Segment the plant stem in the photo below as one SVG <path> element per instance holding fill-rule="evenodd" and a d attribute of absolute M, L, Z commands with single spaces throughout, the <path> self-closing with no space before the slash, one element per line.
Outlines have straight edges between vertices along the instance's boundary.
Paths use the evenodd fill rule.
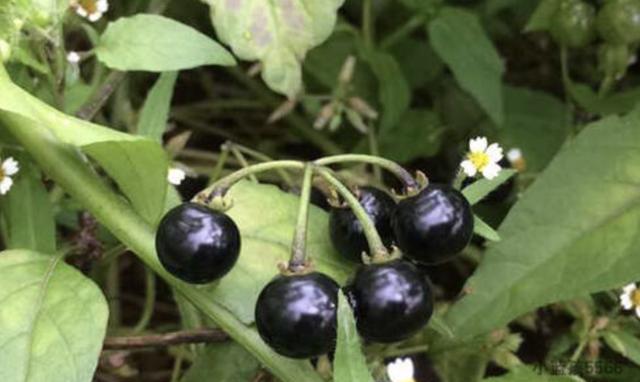
<path fill-rule="evenodd" d="M 293 272 L 297 272 L 304 268 L 306 255 L 306 244 L 308 221 L 308 213 L 312 186 L 313 164 L 306 164 L 303 177 L 303 181 L 301 189 L 297 221 L 291 248 L 291 257 L 288 265 L 288 269 Z"/>
<path fill-rule="evenodd" d="M 231 187 L 237 182 L 249 175 L 271 170 L 288 168 L 293 169 L 304 169 L 305 165 L 304 162 L 292 160 L 280 160 L 252 165 L 237 171 L 219 180 L 199 193 L 194 199 L 207 202 L 216 196 L 224 196 Z"/>
<path fill-rule="evenodd" d="M 362 5 L 362 25 L 363 30 L 362 32 L 365 45 L 368 49 L 372 49 L 374 44 L 374 27 L 375 25 L 373 7 L 373 0 L 363 0 Z"/>
<path fill-rule="evenodd" d="M 380 46 L 383 49 L 388 49 L 397 43 L 405 39 L 409 35 L 417 29 L 425 26 L 426 18 L 425 14 L 419 14 L 414 16 L 410 19 L 398 29 L 390 34 L 385 38 L 381 41 Z"/>
<path fill-rule="evenodd" d="M 373 156 L 380 157 L 379 152 L 379 148 L 375 129 L 373 124 L 369 123 L 368 125 L 367 134 L 368 141 L 370 154 Z M 373 165 L 374 176 L 376 180 L 380 183 L 383 181 L 381 169 L 378 165 Z"/>
<path fill-rule="evenodd" d="M 238 161 L 243 168 L 247 168 L 250 166 L 243 154 L 238 148 L 233 145 L 229 145 L 229 150 L 234 156 Z M 258 180 L 254 173 L 247 176 L 255 183 L 258 183 Z"/>
<path fill-rule="evenodd" d="M 175 359 L 170 382 L 178 382 L 181 376 L 183 359 L 184 359 L 182 354 L 178 354 Z"/>
<path fill-rule="evenodd" d="M 222 342 L 228 340 L 228 336 L 225 332 L 218 329 L 203 328 L 201 329 L 186 330 L 168 333 L 136 336 L 116 337 L 109 337 L 105 338 L 103 349 L 108 350 L 137 349 L 141 348 L 164 347 L 182 344 L 207 343 Z"/>
<path fill-rule="evenodd" d="M 258 151 L 237 143 L 229 141 L 225 145 L 234 147 L 240 152 L 250 156 L 257 160 L 264 162 L 269 162 L 274 160 L 272 158 Z M 286 171 L 282 169 L 276 169 L 275 171 L 277 172 L 287 186 L 291 187 L 295 184 L 292 179 Z"/>
<path fill-rule="evenodd" d="M 90 211 L 99 222 L 110 230 L 112 234 L 126 245 L 149 267 L 210 318 L 232 338 L 268 367 L 274 375 L 284 382 L 298 382 L 302 380 L 313 382 L 321 382 L 321 378 L 315 373 L 308 363 L 288 359 L 278 355 L 263 342 L 256 331 L 244 325 L 229 310 L 215 302 L 203 291 L 176 279 L 163 268 L 157 259 L 154 242 L 155 232 L 121 197 L 111 191 L 84 159 L 77 153 L 76 149 L 62 144 L 39 122 L 7 112 L 0 112 L 0 122 L 27 150 L 45 173 L 68 192 L 76 201 Z M 4 76 L 0 66 L 0 79 Z"/>
<path fill-rule="evenodd" d="M 319 166 L 325 166 L 338 163 L 351 162 L 359 162 L 372 164 L 381 167 L 394 174 L 398 179 L 402 181 L 407 192 L 412 192 L 418 189 L 419 187 L 418 183 L 408 171 L 398 164 L 390 160 L 375 156 L 360 154 L 344 154 L 342 155 L 338 155 L 326 157 L 315 161 L 314 163 Z"/>
<path fill-rule="evenodd" d="M 210 176 L 209 181 L 209 185 L 211 185 L 217 181 L 221 175 L 229 155 L 229 149 L 226 145 L 222 145 L 220 155 L 216 164 Z"/>
<path fill-rule="evenodd" d="M 134 333 L 138 333 L 146 329 L 152 317 L 154 311 L 156 295 L 156 277 L 152 270 L 146 267 L 145 268 L 145 302 L 142 314 L 138 322 L 135 326 L 133 330 Z"/>
<path fill-rule="evenodd" d="M 388 258 L 389 253 L 382 241 L 372 220 L 364 209 L 360 204 L 358 200 L 346 186 L 332 174 L 329 169 L 317 166 L 316 171 L 321 176 L 330 184 L 335 188 L 351 209 L 363 228 L 364 233 L 368 243 L 370 251 L 370 255 L 374 262 L 383 262 Z"/>

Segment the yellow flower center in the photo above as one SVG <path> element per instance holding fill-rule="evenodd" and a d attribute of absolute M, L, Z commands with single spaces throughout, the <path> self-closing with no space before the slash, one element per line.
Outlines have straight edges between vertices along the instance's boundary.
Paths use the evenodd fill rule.
<path fill-rule="evenodd" d="M 636 307 L 640 307 L 640 289 L 636 289 L 631 292 L 631 300 L 634 306 Z"/>
<path fill-rule="evenodd" d="M 97 1 L 95 0 L 79 0 L 79 4 L 88 14 L 92 14 L 96 12 L 97 10 Z"/>
<path fill-rule="evenodd" d="M 3 168 L 2 167 L 1 165 L 0 167 L 0 181 L 2 181 L 5 177 L 6 175 Z"/>
<path fill-rule="evenodd" d="M 479 171 L 482 171 L 491 161 L 489 155 L 484 152 L 472 152 L 468 154 L 468 158 Z"/>

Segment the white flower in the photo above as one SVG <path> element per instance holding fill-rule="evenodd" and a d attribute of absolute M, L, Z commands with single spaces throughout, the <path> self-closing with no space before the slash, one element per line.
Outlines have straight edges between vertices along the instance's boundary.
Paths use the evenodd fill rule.
<path fill-rule="evenodd" d="M 621 295 L 620 296 L 620 302 L 623 309 L 628 310 L 635 310 L 635 314 L 640 318 L 640 291 L 634 282 L 625 286 Z"/>
<path fill-rule="evenodd" d="M 401 359 L 399 358 L 387 365 L 387 373 L 389 378 L 391 382 L 415 382 L 414 377 L 414 366 L 412 360 L 409 358 Z"/>
<path fill-rule="evenodd" d="M 13 185 L 13 181 L 11 178 L 11 176 L 16 174 L 19 170 L 18 162 L 11 157 L 9 157 L 1 163 L 0 170 L 0 195 L 6 194 Z"/>
<path fill-rule="evenodd" d="M 72 51 L 67 54 L 67 61 L 72 64 L 76 64 L 80 62 L 81 58 L 80 54 L 74 51 Z"/>
<path fill-rule="evenodd" d="M 76 0 L 71 2 L 71 6 L 74 7 L 76 13 L 80 16 L 87 19 L 92 22 L 98 21 L 109 8 L 108 0 Z"/>
<path fill-rule="evenodd" d="M 469 141 L 469 152 L 466 158 L 460 165 L 467 176 L 474 177 L 479 171 L 486 179 L 493 179 L 498 175 L 502 168 L 498 163 L 503 157 L 503 149 L 496 143 L 489 145 L 487 139 L 484 137 L 478 137 Z"/>
<path fill-rule="evenodd" d="M 521 149 L 517 148 L 512 148 L 507 152 L 506 157 L 509 162 L 513 168 L 520 172 L 524 171 L 526 168 L 526 162 L 522 153 Z"/>
<path fill-rule="evenodd" d="M 180 185 L 183 180 L 185 179 L 186 175 L 185 171 L 181 169 L 177 168 L 170 168 L 168 172 L 168 174 L 167 178 L 168 182 L 174 185 Z"/>

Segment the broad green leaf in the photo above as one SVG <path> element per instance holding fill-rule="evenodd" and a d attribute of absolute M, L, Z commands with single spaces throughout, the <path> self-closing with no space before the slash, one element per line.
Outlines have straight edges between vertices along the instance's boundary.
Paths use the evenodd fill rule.
<path fill-rule="evenodd" d="M 182 382 L 201 382 L 205 381 L 228 382 L 251 381 L 259 369 L 260 363 L 249 353 L 243 348 L 234 342 L 228 342 L 224 343 L 207 345 L 203 353 L 198 356 L 193 365 L 180 381 Z"/>
<path fill-rule="evenodd" d="M 390 51 L 397 60 L 404 75 L 411 89 L 418 89 L 437 79 L 444 72 L 444 64 L 427 41 L 415 38 L 407 38 L 391 46 Z"/>
<path fill-rule="evenodd" d="M 504 376 L 482 379 L 486 382 L 579 382 L 584 381 L 579 377 L 575 376 L 557 375 L 549 375 L 541 373 L 541 371 L 529 366 L 523 366 L 512 370 Z"/>
<path fill-rule="evenodd" d="M 631 89 L 614 93 L 605 97 L 601 97 L 587 85 L 573 82 L 569 88 L 569 91 L 574 101 L 588 112 L 602 116 L 606 116 L 614 114 L 625 114 L 633 110 L 640 102 L 640 88 L 636 87 Z"/>
<path fill-rule="evenodd" d="M 623 118 L 611 117 L 587 126 L 554 160 L 525 193 L 506 218 L 499 231 L 502 240 L 490 247 L 476 272 L 468 281 L 466 287 L 470 292 L 447 312 L 446 319 L 457 337 L 466 338 L 487 332 L 508 322 L 517 316 L 543 305 L 617 287 L 640 278 L 640 206 L 640 128 L 640 111 L 635 112 Z"/>
<path fill-rule="evenodd" d="M 401 163 L 406 163 L 419 157 L 427 157 L 435 155 L 440 148 L 445 130 L 444 125 L 440 120 L 438 115 L 434 111 L 427 109 L 411 109 L 406 112 L 397 123 L 386 129 L 381 129 L 378 139 L 380 153 L 383 156 Z"/>
<path fill-rule="evenodd" d="M 443 381 L 450 382 L 477 382 L 481 380 L 485 373 L 486 368 L 490 358 L 490 353 L 483 347 L 481 343 L 469 343 L 462 347 L 455 348 L 444 351 L 436 352 L 432 357 L 436 371 Z"/>
<path fill-rule="evenodd" d="M 436 52 L 450 68 L 461 87 L 472 95 L 488 115 L 498 126 L 504 122 L 502 88 L 501 79 L 504 69 L 502 61 L 490 39 L 475 14 L 457 8 L 445 7 L 434 20 L 429 23 L 428 30 L 430 42 Z"/>
<path fill-rule="evenodd" d="M 490 226 L 476 215 L 474 215 L 474 233 L 488 240 L 493 241 L 500 241 L 500 237 L 498 233 Z"/>
<path fill-rule="evenodd" d="M 166 129 L 174 88 L 178 73 L 176 72 L 163 72 L 160 76 L 148 94 L 143 106 L 137 126 L 137 134 L 161 142 L 162 136 Z"/>
<path fill-rule="evenodd" d="M 435 313 L 431 318 L 428 324 L 428 328 L 434 330 L 434 331 L 448 339 L 454 338 L 454 334 L 443 319 L 441 315 Z"/>
<path fill-rule="evenodd" d="M 116 182 L 138 212 L 150 222 L 154 222 L 158 220 L 163 209 L 166 192 L 168 160 L 164 151 L 158 143 L 142 137 L 137 137 L 110 129 L 66 115 L 54 109 L 8 81 L 0 79 L 0 109 L 20 115 L 47 127 L 57 139 L 77 147 L 97 161 Z"/>
<path fill-rule="evenodd" d="M 393 128 L 400 120 L 409 107 L 411 99 L 411 92 L 409 86 L 399 65 L 395 58 L 391 54 L 380 51 L 368 51 L 364 50 L 362 54 L 369 64 L 379 83 L 379 91 L 378 95 L 380 104 L 382 108 L 382 115 L 380 123 L 380 128 L 381 132 Z"/>
<path fill-rule="evenodd" d="M 485 178 L 478 179 L 462 190 L 462 193 L 472 206 L 473 205 L 481 201 L 486 196 L 517 173 L 517 171 L 510 169 L 503 169 L 498 175 L 498 176 L 490 180 Z"/>
<path fill-rule="evenodd" d="M 368 369 L 366 360 L 363 354 L 360 339 L 356 327 L 356 323 L 350 306 L 347 299 L 343 293 L 339 291 L 338 316 L 338 324 L 337 341 L 334 364 L 334 382 L 351 382 L 355 381 L 362 382 L 372 382 L 374 381 Z"/>
<path fill-rule="evenodd" d="M 527 24 L 524 29 L 525 32 L 544 31 L 549 29 L 552 18 L 558 8 L 560 1 L 556 0 L 541 0 L 538 5 L 538 6 L 530 18 Z"/>
<path fill-rule="evenodd" d="M 0 253 L 0 349 L 0 380 L 15 382 L 85 382 L 92 381 L 105 334 L 108 313 L 106 301 L 99 288 L 91 281 L 75 269 L 66 264 L 60 256 L 51 256 L 24 250 L 13 250 Z"/>
<path fill-rule="evenodd" d="M 56 249 L 56 233 L 52 206 L 48 194 L 42 181 L 40 171 L 33 166 L 26 155 L 11 154 L 18 162 L 21 170 L 13 177 L 14 183 L 9 193 L 0 197 L 0 211 L 4 217 L 6 235 L 5 244 L 7 248 L 18 249 L 28 249 L 44 253 L 52 254 Z M 5 150 L 4 154 L 9 154 Z M 4 159 L 9 155 L 4 155 Z"/>
<path fill-rule="evenodd" d="M 217 65 L 230 66 L 235 65 L 235 60 L 222 46 L 205 35 L 190 27 L 171 19 L 158 15 L 141 14 L 131 17 L 121 18 L 109 24 L 95 49 L 96 57 L 107 66 L 114 69 L 131 71 L 136 70 L 156 72 L 171 71 L 193 68 L 205 65 Z"/>
<path fill-rule="evenodd" d="M 231 46 L 235 55 L 244 60 L 259 60 L 262 64 L 262 77 L 269 87 L 273 90 L 291 97 L 297 94 L 301 89 L 301 62 L 308 51 L 328 38 L 334 28 L 337 11 L 345 0 L 286 0 L 282 1 L 258 0 L 204 0 L 211 8 L 211 18 L 220 40 Z"/>
<path fill-rule="evenodd" d="M 240 230 L 242 238 L 242 247 L 239 259 L 231 272 L 215 286 L 202 288 L 216 301 L 228 309 L 243 322 L 249 324 L 253 322 L 255 303 L 262 288 L 278 273 L 277 263 L 288 260 L 298 209 L 298 198 L 294 195 L 286 193 L 271 185 L 258 185 L 248 182 L 240 182 L 230 190 L 230 194 L 234 201 L 234 206 L 226 213 L 234 219 Z M 313 205 L 310 210 L 307 243 L 307 254 L 313 261 L 317 270 L 330 276 L 340 283 L 344 282 L 350 273 L 350 268 L 336 252 L 329 241 L 327 213 Z"/>
<path fill-rule="evenodd" d="M 538 172 L 542 171 L 561 148 L 565 141 L 568 133 L 567 115 L 565 105 L 558 99 L 542 92 L 521 88 L 505 86 L 503 92 L 505 99 L 505 122 L 500 132 L 500 142 L 506 150 L 510 148 L 517 147 L 521 149 L 526 165 L 526 171 Z"/>
<path fill-rule="evenodd" d="M 610 348 L 640 366 L 640 339 L 633 335 L 623 330 L 616 330 L 614 331 L 608 331 L 604 332 L 603 337 L 605 341 Z"/>

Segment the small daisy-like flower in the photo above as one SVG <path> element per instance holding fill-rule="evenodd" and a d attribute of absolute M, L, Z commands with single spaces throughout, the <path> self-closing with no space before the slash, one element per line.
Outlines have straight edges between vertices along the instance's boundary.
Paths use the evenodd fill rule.
<path fill-rule="evenodd" d="M 498 175 L 502 168 L 498 163 L 503 157 L 503 150 L 497 143 L 493 143 L 489 146 L 486 137 L 478 137 L 469 141 L 469 152 L 466 158 L 460 165 L 467 176 L 472 177 L 476 176 L 477 173 L 481 173 L 486 179 L 493 179 Z"/>
<path fill-rule="evenodd" d="M 74 51 L 72 51 L 67 54 L 67 61 L 72 64 L 76 64 L 80 62 L 81 58 L 80 54 Z"/>
<path fill-rule="evenodd" d="M 98 21 L 103 15 L 105 13 L 108 11 L 109 5 L 107 0 L 72 0 L 71 5 L 75 10 L 76 13 L 80 16 L 87 19 L 92 22 Z"/>
<path fill-rule="evenodd" d="M 526 167 L 526 162 L 523 156 L 522 151 L 518 148 L 513 148 L 508 151 L 506 155 L 507 159 L 513 168 L 520 172 L 524 171 Z"/>
<path fill-rule="evenodd" d="M 180 185 L 185 178 L 186 177 L 186 173 L 182 169 L 176 168 L 170 168 L 168 172 L 167 178 L 168 182 L 172 184 L 177 186 Z"/>
<path fill-rule="evenodd" d="M 11 177 L 19 171 L 19 167 L 18 162 L 11 157 L 4 160 L 0 166 L 0 195 L 6 194 L 13 185 L 13 181 Z"/>
<path fill-rule="evenodd" d="M 628 310 L 635 310 L 635 314 L 640 318 L 640 291 L 634 282 L 625 286 L 621 295 L 620 296 L 620 302 L 623 309 Z"/>
<path fill-rule="evenodd" d="M 414 375 L 414 366 L 412 361 L 409 357 L 404 359 L 397 359 L 391 363 L 387 365 L 387 374 L 391 382 L 415 382 Z"/>

